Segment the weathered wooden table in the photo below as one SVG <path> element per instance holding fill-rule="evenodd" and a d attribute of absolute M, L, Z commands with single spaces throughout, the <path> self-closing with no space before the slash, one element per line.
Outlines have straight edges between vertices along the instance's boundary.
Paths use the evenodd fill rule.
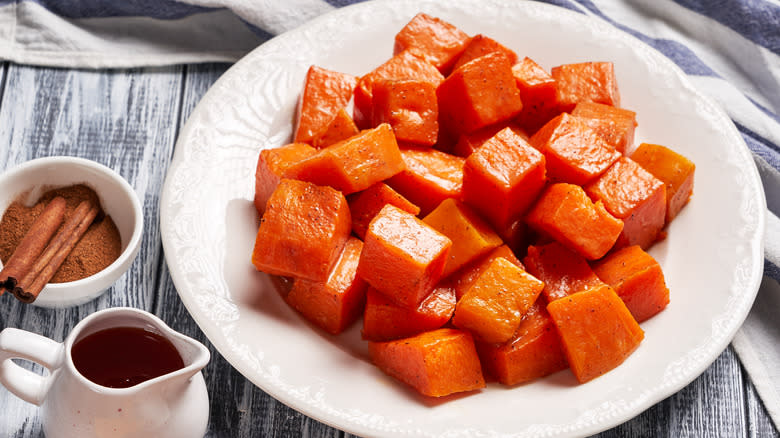
<path fill-rule="evenodd" d="M 208 437 L 310 436 L 317 437 L 349 435 L 309 418 L 278 402 L 244 378 L 208 342 L 180 301 L 167 269 L 163 254 L 159 226 L 159 206 L 160 192 L 180 128 L 204 93 L 229 65 L 195 65 L 112 71 L 87 71 L 30 67 L 5 63 L 0 65 L 0 172 L 33 158 L 57 155 L 79 156 L 100 162 L 117 171 L 136 189 L 145 211 L 145 235 L 139 257 L 114 287 L 95 301 L 71 309 L 51 310 L 20 304 L 9 293 L 0 298 L 0 328 L 15 327 L 38 333 L 60 342 L 82 318 L 100 309 L 118 306 L 131 306 L 147 310 L 157 315 L 176 330 L 199 339 L 211 348 L 212 358 L 204 373 L 210 393 L 211 407 Z M 600 435 L 606 437 L 640 436 L 773 437 L 778 434 L 733 350 L 729 346 L 703 374 L 683 390 L 654 406 L 634 419 Z M 37 409 L 0 388 L 0 437 L 26 437 L 43 435 Z"/>

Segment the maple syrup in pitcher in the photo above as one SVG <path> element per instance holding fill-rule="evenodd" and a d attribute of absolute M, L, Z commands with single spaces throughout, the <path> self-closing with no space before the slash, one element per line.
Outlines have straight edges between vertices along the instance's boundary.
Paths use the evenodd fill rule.
<path fill-rule="evenodd" d="M 72 360 L 77 370 L 89 380 L 99 385 L 112 388 L 127 388 L 174 371 L 184 368 L 184 363 L 176 348 L 168 339 L 154 332 L 138 327 L 116 327 L 97 331 L 75 342 L 71 351 Z"/>

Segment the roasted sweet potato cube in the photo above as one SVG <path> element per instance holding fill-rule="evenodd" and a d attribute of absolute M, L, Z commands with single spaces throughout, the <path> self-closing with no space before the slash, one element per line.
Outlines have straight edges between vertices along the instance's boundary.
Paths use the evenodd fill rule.
<path fill-rule="evenodd" d="M 373 92 L 373 107 L 372 112 L 373 126 L 377 126 L 382 123 L 388 123 L 392 128 L 397 140 L 423 146 L 431 146 L 437 142 L 438 134 L 438 107 L 436 95 L 436 87 L 429 82 L 416 80 L 393 81 L 385 80 L 374 83 Z"/>
<path fill-rule="evenodd" d="M 373 87 L 375 83 L 381 80 L 417 80 L 429 82 L 437 87 L 445 78 L 434 65 L 428 62 L 420 52 L 415 49 L 411 49 L 396 54 L 392 58 L 369 73 L 360 78 L 354 92 L 354 120 L 358 127 L 363 129 L 369 128 L 373 119 L 372 114 Z"/>
<path fill-rule="evenodd" d="M 453 70 L 472 60 L 490 53 L 497 52 L 503 53 L 513 66 L 517 61 L 517 56 L 515 52 L 492 39 L 479 33 L 470 39 L 464 50 L 453 67 Z"/>
<path fill-rule="evenodd" d="M 662 269 L 655 259 L 638 246 L 633 245 L 611 253 L 593 265 L 593 269 L 599 277 L 613 288 L 637 321 L 641 323 L 663 310 L 669 302 L 669 291 L 666 285 Z"/>
<path fill-rule="evenodd" d="M 546 179 L 545 157 L 509 128 L 506 128 L 488 140 L 477 150 L 466 159 L 463 172 L 463 195 L 465 202 L 472 206 L 498 229 L 503 229 L 509 226 L 521 216 L 534 201 L 544 186 Z"/>
<path fill-rule="evenodd" d="M 563 183 L 557 183 L 546 188 L 526 217 L 526 222 L 533 228 L 551 237 L 589 260 L 594 260 L 602 257 L 615 244 L 623 229 L 623 222 L 609 213 L 602 203 L 598 201 L 594 204 L 582 188 L 576 185 Z"/>
<path fill-rule="evenodd" d="M 363 280 L 356 275 L 359 260 L 363 245 L 359 239 L 352 237 L 346 243 L 340 256 L 325 281 L 314 281 L 298 278 L 294 280 L 292 288 L 288 294 L 286 300 L 288 304 L 297 310 L 308 320 L 331 334 L 337 334 L 341 332 L 358 319 L 362 312 L 364 307 L 367 285 Z"/>
<path fill-rule="evenodd" d="M 514 385 L 529 382 L 567 368 L 568 364 L 562 347 L 560 338 L 554 323 L 543 304 L 538 301 L 527 312 L 512 338 L 504 344 L 493 344 L 476 341 L 476 346 L 483 367 L 501 383 L 505 385 Z"/>
<path fill-rule="evenodd" d="M 605 143 L 599 135 L 581 120 L 568 114 L 564 113 L 551 120 L 531 137 L 530 143 L 544 154 L 546 159 L 547 173 L 549 179 L 556 182 L 566 182 L 579 185 L 583 185 L 591 181 L 603 173 L 616 161 L 620 158 L 621 154 Z"/>
<path fill-rule="evenodd" d="M 426 224 L 411 214 L 391 205 L 386 205 L 371 222 L 365 237 L 365 242 L 357 272 L 372 286 L 390 298 L 397 304 L 406 308 L 416 308 L 420 303 L 433 289 L 441 277 L 452 244 L 451 240 Z"/>
<path fill-rule="evenodd" d="M 460 392 L 476 390 L 486 386 L 472 336 L 464 331 L 448 328 L 442 328 L 426 332 L 407 338 L 383 342 L 369 342 L 368 349 L 372 362 L 385 373 L 409 385 L 420 393 L 427 396 L 438 397 Z"/>
<path fill-rule="evenodd" d="M 302 143 L 293 143 L 278 148 L 262 150 L 259 155 L 255 175 L 255 186 L 254 205 L 261 216 L 265 210 L 266 203 L 277 186 L 287 168 L 308 157 L 315 154 L 316 150 L 308 144 Z"/>
<path fill-rule="evenodd" d="M 517 85 L 512 73 L 511 64 L 505 54 L 495 52 L 475 59 L 463 65 L 452 73 L 437 89 L 441 128 L 455 134 L 469 133 L 486 126 L 511 119 L 521 111 L 523 106 Z"/>
<path fill-rule="evenodd" d="M 612 288 L 606 284 L 596 288 L 576 293 L 548 304 L 547 309 L 557 327 L 569 365 L 578 381 L 582 383 L 589 381 L 617 367 L 638 347 L 644 337 L 644 333 L 627 308 Z"/>
<path fill-rule="evenodd" d="M 634 132 L 637 125 L 635 112 L 629 110 L 593 102 L 580 102 L 576 106 L 571 114 L 579 118 L 599 135 L 606 143 L 614 148 L 621 153 L 625 153 L 633 146 Z"/>
<path fill-rule="evenodd" d="M 486 255 L 463 267 L 449 278 L 448 281 L 454 288 L 457 300 L 459 300 L 488 266 L 493 261 L 498 258 L 504 258 L 521 269 L 525 269 L 523 265 L 510 248 L 508 245 L 501 245 Z"/>
<path fill-rule="evenodd" d="M 456 306 L 453 324 L 457 327 L 471 331 L 481 340 L 492 343 L 503 343 L 510 339 L 515 332 L 524 315 L 534 302 L 544 287 L 543 283 L 506 259 L 497 258 L 490 263 L 460 299 Z"/>
<path fill-rule="evenodd" d="M 427 331 L 433 330 L 443 327 L 450 319 L 454 311 L 456 302 L 454 289 L 452 287 L 439 285 L 416 308 L 410 309 L 399 306 L 383 294 L 371 288 L 367 292 L 365 309 L 363 319 L 362 337 L 367 340 L 382 341 L 403 338 Z"/>
<path fill-rule="evenodd" d="M 670 223 L 687 203 L 693 191 L 695 167 L 694 163 L 678 153 L 660 145 L 642 143 L 630 157 L 633 160 L 654 176 L 666 184 L 667 208 L 665 222 Z"/>
<path fill-rule="evenodd" d="M 257 234 L 251 261 L 258 270 L 275 275 L 298 277 L 314 281 L 326 281 L 331 270 L 349 237 L 351 226 L 350 212 L 347 202 L 342 193 L 329 187 L 318 186 L 308 182 L 282 179 L 269 199 Z"/>
<path fill-rule="evenodd" d="M 362 239 L 364 239 L 368 226 L 371 221 L 385 205 L 390 204 L 414 215 L 419 214 L 420 209 L 387 185 L 381 182 L 379 182 L 360 192 L 352 194 L 347 197 L 352 217 L 352 229 L 355 234 Z"/>
<path fill-rule="evenodd" d="M 558 97 L 559 104 L 562 111 L 570 112 L 580 102 L 589 101 L 620 107 L 620 96 L 613 64 L 609 62 L 584 62 L 586 63 L 569 64 L 553 67 L 550 73 L 557 83 Z"/>
<path fill-rule="evenodd" d="M 452 198 L 448 198 L 422 220 L 447 237 L 453 242 L 443 274 L 444 278 L 466 264 L 494 249 L 502 245 L 502 240 L 488 224 L 466 205 Z"/>
<path fill-rule="evenodd" d="M 645 170 L 630 158 L 622 157 L 603 174 L 584 188 L 590 197 L 603 203 L 605 208 L 614 216 L 622 220 L 624 224 L 623 230 L 617 243 L 618 247 L 636 244 L 646 249 L 657 240 L 665 222 L 666 212 L 666 189 L 664 183 Z"/>
<path fill-rule="evenodd" d="M 551 75 L 530 58 L 526 57 L 511 68 L 518 86 L 523 104 L 523 108 L 517 118 L 518 124 L 524 129 L 531 133 L 535 132 L 550 120 L 560 113 L 557 97 L 557 87 L 556 82 Z"/>
<path fill-rule="evenodd" d="M 557 242 L 553 242 L 544 245 L 536 246 L 529 246 L 527 254 L 523 261 L 527 271 L 545 283 L 543 293 L 549 303 L 556 300 L 580 291 L 589 289 L 604 284 L 594 272 L 583 257 Z"/>
<path fill-rule="evenodd" d="M 435 149 L 425 149 L 405 148 L 400 150 L 406 169 L 388 180 L 386 183 L 420 208 L 421 214 L 426 215 L 447 198 L 461 198 L 462 190 L 464 159 Z"/>
<path fill-rule="evenodd" d="M 358 129 L 352 118 L 344 107 L 338 111 L 338 112 L 325 131 L 322 135 L 314 139 L 313 145 L 318 148 L 323 148 L 347 139 L 359 133 Z"/>
<path fill-rule="evenodd" d="M 472 133 L 460 135 L 458 141 L 453 147 L 452 152 L 455 155 L 466 158 L 471 155 L 474 151 L 480 147 L 488 140 L 504 129 L 509 128 L 517 135 L 524 139 L 526 142 L 529 141 L 529 136 L 525 131 L 513 122 L 505 122 L 482 128 Z"/>
<path fill-rule="evenodd" d="M 318 153 L 291 166 L 285 172 L 285 178 L 292 178 L 332 187 L 346 194 L 354 193 L 365 189 L 404 170 L 405 166 L 391 127 L 387 124 L 383 124 L 373 129 L 363 131 L 353 137 L 320 150 Z"/>
<path fill-rule="evenodd" d="M 307 73 L 298 106 L 294 142 L 303 142 L 314 145 L 318 138 L 325 133 L 328 127 L 336 116 L 338 111 L 347 106 L 353 94 L 358 79 L 354 76 L 321 68 L 316 66 L 311 66 Z"/>
<path fill-rule="evenodd" d="M 464 50 L 469 40 L 468 35 L 453 25 L 440 19 L 423 13 L 419 13 L 403 27 L 395 37 L 394 55 L 411 48 L 417 49 L 434 65 L 443 73 L 447 74 L 451 69 L 454 63 Z"/>

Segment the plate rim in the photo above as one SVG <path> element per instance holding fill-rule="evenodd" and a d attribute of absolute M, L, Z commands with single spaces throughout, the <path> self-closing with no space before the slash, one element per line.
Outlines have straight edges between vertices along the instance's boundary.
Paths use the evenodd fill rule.
<path fill-rule="evenodd" d="M 335 9 L 313 19 L 294 29 L 276 36 L 254 49 L 233 65 L 214 83 L 193 110 L 179 133 L 171 162 L 167 171 L 160 201 L 160 228 L 166 264 L 179 297 L 190 315 L 204 334 L 231 366 L 257 387 L 292 409 L 335 428 L 364 436 L 374 436 L 381 431 L 355 422 L 344 422 L 310 405 L 295 404 L 295 399 L 281 389 L 260 378 L 254 378 L 249 367 L 236 357 L 230 346 L 213 341 L 225 337 L 217 332 L 219 328 L 211 319 L 199 313 L 193 296 L 186 295 L 176 286 L 181 274 L 176 266 L 169 259 L 171 244 L 164 231 L 170 228 L 170 211 L 166 207 L 171 194 L 170 179 L 181 167 L 184 143 L 194 129 L 193 121 L 219 93 L 219 89 L 227 82 L 229 77 L 251 63 L 255 58 L 279 45 L 302 36 L 313 27 L 322 26 L 338 16 L 347 15 L 357 9 L 370 8 L 380 4 L 387 6 L 399 4 L 398 0 L 372 0 Z M 660 401 L 674 394 L 689 384 L 703 373 L 727 347 L 746 318 L 757 295 L 763 277 L 764 253 L 765 217 L 762 213 L 756 218 L 755 229 L 751 239 L 745 242 L 746 246 L 754 248 L 753 255 L 757 262 L 752 264 L 748 282 L 749 292 L 745 297 L 743 309 L 732 318 L 726 335 L 717 342 L 711 343 L 708 350 L 718 352 L 704 360 L 700 360 L 697 367 L 648 395 L 644 395 L 638 406 L 623 409 L 608 419 L 592 423 L 589 427 L 581 428 L 557 435 L 566 436 L 596 433 L 619 425 L 637 416 Z M 726 128 L 737 143 L 732 147 L 748 165 L 750 179 L 758 190 L 758 210 L 766 211 L 766 201 L 763 188 L 752 154 L 733 122 L 715 101 L 695 88 L 686 74 L 672 61 L 660 52 L 632 35 L 594 17 L 552 4 L 535 2 L 524 2 L 524 6 L 551 13 L 568 15 L 572 19 L 588 23 L 600 32 L 606 32 L 651 55 L 654 61 L 659 61 L 661 68 L 671 70 L 682 85 L 726 123 Z M 482 5 L 486 3 L 495 6 L 517 5 L 517 1 L 493 0 L 482 2 L 475 0 L 458 0 Z M 421 9 L 436 2 L 430 1 L 419 2 Z M 401 3 L 417 4 L 410 0 L 402 0 Z M 521 433 L 517 436 L 527 436 Z"/>

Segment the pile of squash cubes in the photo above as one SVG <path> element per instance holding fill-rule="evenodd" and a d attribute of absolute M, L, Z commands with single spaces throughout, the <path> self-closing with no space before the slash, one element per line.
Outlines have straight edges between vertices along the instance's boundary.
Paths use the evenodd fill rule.
<path fill-rule="evenodd" d="M 590 62 L 555 66 L 550 73 L 485 35 L 470 36 L 445 21 L 419 13 L 396 35 L 393 57 L 360 78 L 314 66 L 308 70 L 298 109 L 293 144 L 261 151 L 257 162 L 255 204 L 261 218 L 251 261 L 260 272 L 292 278 L 291 287 L 281 293 L 288 304 L 320 328 L 335 335 L 362 318 L 362 336 L 369 344 L 370 360 L 383 371 L 426 395 L 436 397 L 485 387 L 486 375 L 506 385 L 518 385 L 570 367 L 578 382 L 587 382 L 620 365 L 645 337 L 639 323 L 664 310 L 670 298 L 660 266 L 645 250 L 665 235 L 665 227 L 688 201 L 692 193 L 694 166 L 688 159 L 659 144 L 633 145 L 636 113 L 622 108 L 612 62 Z"/>

